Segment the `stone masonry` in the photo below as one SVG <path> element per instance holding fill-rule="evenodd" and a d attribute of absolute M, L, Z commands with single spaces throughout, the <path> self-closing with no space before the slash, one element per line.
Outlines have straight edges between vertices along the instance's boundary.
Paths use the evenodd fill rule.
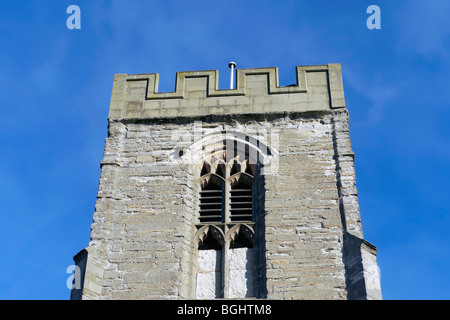
<path fill-rule="evenodd" d="M 201 283 L 211 278 L 219 284 L 218 291 L 225 290 L 225 297 L 239 297 L 239 288 L 246 286 L 231 278 L 233 272 L 251 278 L 246 292 L 256 298 L 279 299 L 381 299 L 381 293 L 375 247 L 363 238 L 355 179 L 354 158 L 349 135 L 349 116 L 345 104 L 340 64 L 296 67 L 297 84 L 280 88 L 276 68 L 236 69 L 236 89 L 218 90 L 218 73 L 214 71 L 177 72 L 175 92 L 158 93 L 158 74 L 115 75 L 109 117 L 108 135 L 101 164 L 101 174 L 89 245 L 74 257 L 81 282 L 72 290 L 71 299 L 189 299 L 207 297 L 211 290 L 203 290 Z M 199 252 L 199 231 L 211 232 L 199 222 L 199 194 L 201 187 L 198 181 L 204 160 L 211 153 L 207 146 L 221 146 L 224 141 L 237 141 L 250 150 L 256 150 L 259 159 L 253 170 L 258 197 L 252 201 L 256 219 L 242 226 L 240 230 L 247 228 L 254 242 L 254 249 L 235 249 L 235 257 L 253 253 L 249 264 L 217 275 L 219 268 L 213 263 L 228 265 L 230 261 L 219 256 L 203 267 L 201 261 L 212 255 L 212 251 Z M 228 228 L 225 223 L 214 229 L 220 242 L 232 244 L 238 233 L 227 237 Z M 239 161 L 238 170 L 252 159 Z M 224 157 L 224 165 L 228 167 L 229 158 Z"/>

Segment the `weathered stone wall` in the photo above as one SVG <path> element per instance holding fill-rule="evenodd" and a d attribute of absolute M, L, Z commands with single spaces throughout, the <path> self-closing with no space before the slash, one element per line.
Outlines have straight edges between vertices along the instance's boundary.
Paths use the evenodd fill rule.
<path fill-rule="evenodd" d="M 238 84 L 236 90 L 217 90 L 217 78 L 214 72 L 183 73 L 177 77 L 177 87 L 174 93 L 157 93 L 157 75 L 119 75 L 115 78 L 107 136 L 88 252 L 85 282 L 82 298 L 115 299 L 180 299 L 195 298 L 197 271 L 200 266 L 193 238 L 198 220 L 198 186 L 196 182 L 196 163 L 187 158 L 196 135 L 218 135 L 231 131 L 254 137 L 254 132 L 275 133 L 271 139 L 261 138 L 268 146 L 276 166 L 265 172 L 261 198 L 261 224 L 256 235 L 264 239 L 256 250 L 265 254 L 254 271 L 263 274 L 265 298 L 274 299 L 353 299 L 382 298 L 376 285 L 367 285 L 367 274 L 379 282 L 373 267 L 376 263 L 376 249 L 363 239 L 357 196 L 353 158 L 348 127 L 348 114 L 344 103 L 339 65 L 297 67 L 298 86 L 279 88 L 275 68 L 238 70 Z M 194 122 L 201 123 L 200 132 L 195 133 Z M 235 270 L 235 274 L 243 274 L 243 270 Z M 88 291 L 87 283 L 94 290 Z"/>
<path fill-rule="evenodd" d="M 102 170 L 91 236 L 92 241 L 90 245 L 102 248 L 105 267 L 102 296 L 106 298 L 169 298 L 186 297 L 182 287 L 188 285 L 183 281 L 188 281 L 189 262 L 185 260 L 189 257 L 192 214 L 192 190 L 193 176 L 188 172 L 189 168 L 170 161 L 170 152 L 174 147 L 174 141 L 170 139 L 172 131 L 177 127 L 171 124 L 153 125 L 150 131 L 148 124 L 124 123 L 110 123 L 110 137 L 106 141 L 105 154 L 102 164 Z"/>
<path fill-rule="evenodd" d="M 266 214 L 267 281 L 268 297 L 276 299 L 337 299 L 346 297 L 345 272 L 343 258 L 343 231 L 337 186 L 335 154 L 333 139 L 333 121 L 346 119 L 346 113 L 342 111 L 307 117 L 296 116 L 279 119 L 277 126 L 283 128 L 280 132 L 279 174 L 266 176 L 266 200 L 265 204 Z M 355 228 L 361 229 L 359 223 Z"/>

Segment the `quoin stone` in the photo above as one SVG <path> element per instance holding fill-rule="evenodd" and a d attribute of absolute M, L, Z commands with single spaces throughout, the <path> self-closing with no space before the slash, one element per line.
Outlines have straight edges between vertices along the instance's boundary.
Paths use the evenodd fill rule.
<path fill-rule="evenodd" d="M 237 69 L 235 88 L 218 89 L 218 71 L 199 71 L 177 72 L 174 92 L 158 92 L 159 74 L 118 74 L 114 77 L 104 154 L 89 244 L 74 257 L 79 284 L 71 290 L 71 299 L 213 299 L 217 298 L 304 299 L 381 299 L 381 292 L 376 247 L 364 239 L 356 185 L 354 159 L 349 132 L 349 116 L 345 103 L 340 64 L 295 67 L 296 83 L 286 86 L 279 86 L 278 68 Z"/>

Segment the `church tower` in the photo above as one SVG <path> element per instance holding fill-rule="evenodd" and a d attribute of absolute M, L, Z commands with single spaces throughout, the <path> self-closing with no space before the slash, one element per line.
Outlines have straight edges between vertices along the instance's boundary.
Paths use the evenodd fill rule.
<path fill-rule="evenodd" d="M 295 67 L 297 84 L 279 87 L 277 68 L 235 69 L 236 85 L 229 89 L 218 89 L 218 71 L 177 72 L 174 92 L 158 92 L 159 74 L 117 74 L 114 78 L 109 116 L 108 137 L 105 142 L 104 157 L 100 164 L 101 174 L 89 245 L 74 257 L 77 267 L 70 299 L 204 299 L 227 298 L 306 299 L 381 299 L 381 293 L 375 247 L 363 238 L 355 179 L 354 156 L 351 146 L 340 64 Z"/>

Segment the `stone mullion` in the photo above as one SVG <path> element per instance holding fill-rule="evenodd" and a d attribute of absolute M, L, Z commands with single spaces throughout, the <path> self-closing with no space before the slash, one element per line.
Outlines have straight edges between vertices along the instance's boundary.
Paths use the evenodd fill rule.
<path fill-rule="evenodd" d="M 227 236 L 229 229 L 228 225 L 230 221 L 230 187 L 229 180 L 231 169 L 231 167 L 227 165 L 225 168 L 225 180 L 224 193 L 223 198 L 224 196 L 224 208 L 223 212 L 224 216 L 224 232 L 225 238 L 222 252 L 223 254 L 222 264 L 223 268 L 223 278 L 222 276 L 223 284 L 223 297 L 228 299 L 228 295 L 229 269 L 229 263 L 228 259 L 229 243 L 227 240 Z"/>

